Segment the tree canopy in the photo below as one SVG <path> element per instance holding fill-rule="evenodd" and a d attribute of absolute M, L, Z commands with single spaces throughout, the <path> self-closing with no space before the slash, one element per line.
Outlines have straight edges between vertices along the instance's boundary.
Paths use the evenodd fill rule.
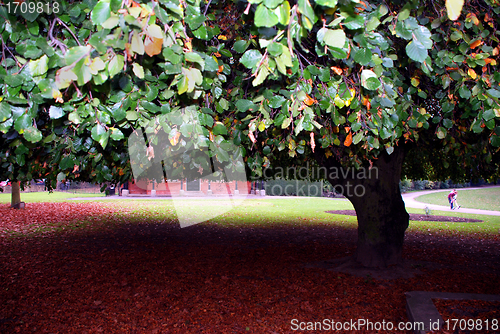
<path fill-rule="evenodd" d="M 229 160 L 225 150 L 229 141 L 243 148 L 240 152 L 252 173 L 260 177 L 263 168 L 283 161 L 309 159 L 315 150 L 349 164 L 360 165 L 405 144 L 418 148 L 407 161 L 406 172 L 416 175 L 447 176 L 498 176 L 500 74 L 497 70 L 500 7 L 496 1 L 468 1 L 462 11 L 452 8 L 457 1 L 448 1 L 448 13 L 443 2 L 384 2 L 321 0 L 252 0 L 248 2 L 163 0 L 142 2 L 109 0 L 79 2 L 46 2 L 43 7 L 34 2 L 6 2 L 0 9 L 2 61 L 0 69 L 0 130 L 2 134 L 2 177 L 22 181 L 37 178 L 81 179 L 103 182 L 125 181 L 131 177 L 126 138 L 134 130 L 152 124 L 163 127 L 173 145 L 210 146 L 219 162 Z M 192 168 L 200 169 L 199 164 L 193 160 Z"/>

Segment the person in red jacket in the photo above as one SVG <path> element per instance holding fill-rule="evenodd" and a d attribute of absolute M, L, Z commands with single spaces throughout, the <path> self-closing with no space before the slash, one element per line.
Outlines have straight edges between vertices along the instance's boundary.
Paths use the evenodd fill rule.
<path fill-rule="evenodd" d="M 454 203 L 456 203 L 456 200 L 457 192 L 454 188 L 448 195 L 449 205 L 450 203 L 450 207 L 453 211 L 454 207 Z"/>

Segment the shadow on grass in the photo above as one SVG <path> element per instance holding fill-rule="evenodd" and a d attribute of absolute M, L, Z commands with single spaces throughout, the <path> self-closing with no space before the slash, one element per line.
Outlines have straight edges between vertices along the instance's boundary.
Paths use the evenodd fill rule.
<path fill-rule="evenodd" d="M 344 257 L 353 253 L 356 239 L 356 229 L 322 225 L 299 226 L 283 224 L 260 227 L 221 227 L 214 223 L 206 223 L 182 229 L 176 224 L 144 219 L 133 223 L 124 222 L 105 229 L 63 234 L 50 233 L 30 238 L 11 239 L 1 246 L 0 307 L 0 330 L 7 333 L 22 332 L 55 333 L 290 333 L 293 319 L 300 321 L 321 321 L 325 319 L 348 320 L 363 318 L 373 321 L 407 322 L 404 291 L 425 290 L 488 293 L 500 293 L 498 265 L 500 264 L 497 243 L 425 236 L 418 234 L 408 236 L 405 256 L 412 259 L 435 261 L 439 265 L 427 268 L 423 265 L 422 274 L 413 278 L 388 281 L 350 275 L 316 268 L 304 268 L 306 263 Z"/>

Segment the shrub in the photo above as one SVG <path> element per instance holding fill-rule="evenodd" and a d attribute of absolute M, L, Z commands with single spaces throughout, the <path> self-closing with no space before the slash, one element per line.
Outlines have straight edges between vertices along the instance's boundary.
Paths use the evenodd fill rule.
<path fill-rule="evenodd" d="M 401 181 L 400 182 L 400 191 L 403 193 L 407 192 L 411 190 L 413 185 L 411 180 L 406 179 Z"/>

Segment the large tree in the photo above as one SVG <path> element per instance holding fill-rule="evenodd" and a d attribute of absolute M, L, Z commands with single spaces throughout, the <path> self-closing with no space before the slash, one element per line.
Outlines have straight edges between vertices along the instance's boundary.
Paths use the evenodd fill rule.
<path fill-rule="evenodd" d="M 136 130 L 144 128 L 149 138 L 160 129 L 168 133 L 171 153 L 183 145 L 212 155 L 212 160 L 223 164 L 231 160 L 227 152 L 234 144 L 241 148 L 231 154 L 243 157 L 253 178 L 264 178 L 266 169 L 289 165 L 325 167 L 327 180 L 342 187 L 358 213 L 358 247 L 355 259 L 365 266 L 385 266 L 400 263 L 405 230 L 410 222 L 399 190 L 400 176 L 465 179 L 498 177 L 500 136 L 500 75 L 498 69 L 500 8 L 497 0 L 467 1 L 462 10 L 460 0 L 436 1 L 387 2 L 351 0 L 262 0 L 240 1 L 160 0 L 156 1 L 88 0 L 81 2 L 48 2 L 43 6 L 28 2 L 10 2 L 0 8 L 0 29 L 2 46 L 0 125 L 2 135 L 2 178 L 25 181 L 35 178 L 90 180 L 97 182 L 121 182 L 132 178 L 126 138 Z M 194 159 L 187 165 L 198 171 L 211 170 L 204 159 Z M 243 168 L 235 163 L 230 168 Z"/>

